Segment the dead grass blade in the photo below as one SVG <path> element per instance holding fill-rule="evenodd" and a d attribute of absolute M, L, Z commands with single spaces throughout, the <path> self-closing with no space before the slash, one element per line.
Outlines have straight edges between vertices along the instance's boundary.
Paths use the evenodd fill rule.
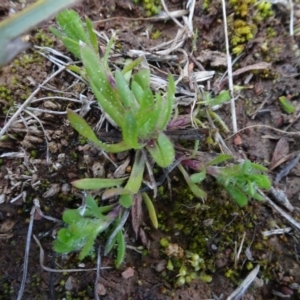
<path fill-rule="evenodd" d="M 23 274 L 20 288 L 18 294 L 17 300 L 21 300 L 23 295 L 26 281 L 27 276 L 28 264 L 29 255 L 30 247 L 30 241 L 31 239 L 33 226 L 35 213 L 38 207 L 39 208 L 40 207 L 39 202 L 37 199 L 34 199 L 33 202 L 34 204 L 31 210 L 30 215 L 30 220 L 29 224 L 28 229 L 26 240 L 25 252 L 24 259 L 23 270 Z"/>
<path fill-rule="evenodd" d="M 256 277 L 260 269 L 260 265 L 257 265 L 249 274 L 241 284 L 231 295 L 227 297 L 227 300 L 237 300 L 241 299 L 253 281 Z"/>

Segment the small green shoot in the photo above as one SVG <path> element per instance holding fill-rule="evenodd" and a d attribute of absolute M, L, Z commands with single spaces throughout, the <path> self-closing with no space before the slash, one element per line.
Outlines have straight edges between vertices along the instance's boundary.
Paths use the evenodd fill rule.
<path fill-rule="evenodd" d="M 252 163 L 247 159 L 246 161 L 237 165 L 233 165 L 224 167 L 218 167 L 208 166 L 206 169 L 207 173 L 211 175 L 216 178 L 219 183 L 224 186 L 225 189 L 237 204 L 244 206 L 248 203 L 248 199 L 251 198 L 261 201 L 265 199 L 259 194 L 258 189 L 268 189 L 271 187 L 271 183 L 267 176 L 260 173 L 268 171 L 262 166 L 258 164 Z"/>
<path fill-rule="evenodd" d="M 57 238 L 54 242 L 54 250 L 59 253 L 67 253 L 73 251 L 79 251 L 79 259 L 82 260 L 93 252 L 93 246 L 96 238 L 99 234 L 107 229 L 115 219 L 115 208 L 112 206 L 108 206 L 98 207 L 93 197 L 88 195 L 86 198 L 86 202 L 85 206 L 77 209 L 68 209 L 63 214 L 63 220 L 67 225 L 67 227 L 60 229 L 57 235 Z M 103 213 L 108 212 L 106 215 Z"/>
<path fill-rule="evenodd" d="M 287 97 L 283 96 L 281 97 L 279 97 L 279 101 L 284 112 L 288 113 L 286 114 L 291 114 L 295 112 L 296 108 L 295 107 Z"/>

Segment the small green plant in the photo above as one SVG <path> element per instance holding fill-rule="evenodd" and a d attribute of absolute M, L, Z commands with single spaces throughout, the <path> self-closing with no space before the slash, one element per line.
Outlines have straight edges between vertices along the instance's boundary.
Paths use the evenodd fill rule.
<path fill-rule="evenodd" d="M 175 155 L 173 144 L 163 131 L 166 127 L 171 117 L 175 90 L 174 80 L 170 74 L 166 95 L 154 94 L 150 88 L 150 71 L 142 68 L 132 75 L 132 69 L 140 64 L 141 58 L 126 64 L 123 70 L 116 70 L 113 74 L 108 65 L 108 56 L 113 43 L 113 38 L 109 43 L 105 54 L 101 59 L 98 53 L 98 47 L 96 37 L 89 19 L 83 24 L 75 11 L 68 10 L 61 13 L 56 17 L 60 30 L 51 28 L 52 32 L 59 37 L 67 48 L 71 52 L 83 62 L 83 69 L 77 69 L 78 73 L 83 74 L 88 81 L 105 115 L 110 122 L 119 128 L 122 134 L 122 141 L 115 144 L 106 144 L 99 140 L 93 130 L 82 117 L 72 111 L 68 111 L 68 118 L 72 126 L 84 137 L 103 150 L 111 153 L 115 153 L 132 149 L 136 150 L 132 170 L 123 188 L 119 186 L 126 180 L 90 178 L 77 180 L 72 183 L 77 188 L 87 190 L 98 190 L 113 187 L 110 191 L 106 191 L 106 195 L 120 196 L 118 207 L 130 208 L 132 204 L 134 195 L 138 193 L 141 187 L 146 161 L 146 152 L 148 152 L 155 162 L 161 167 L 167 167 L 174 161 Z M 99 233 L 106 229 L 108 222 L 101 217 L 93 221 L 97 229 L 91 234 L 90 239 L 81 239 L 81 243 L 74 242 L 81 247 L 88 241 L 90 250 L 91 243 Z M 55 249 L 59 252 L 67 252 L 72 251 L 72 241 L 69 247 L 62 247 L 63 243 L 67 243 L 65 229 L 61 230 L 58 235 L 58 241 L 55 245 Z M 142 195 L 154 227 L 158 226 L 154 207 L 151 200 L 147 195 Z M 86 218 L 83 216 L 85 223 L 78 217 L 67 229 L 69 231 L 73 228 L 77 229 L 77 223 L 84 223 L 88 229 L 90 222 L 86 222 Z M 79 257 L 84 258 L 91 251 L 81 250 Z M 124 239 L 118 231 L 115 236 L 119 241 L 119 246 Z M 68 234 L 70 241 L 77 240 L 77 236 Z M 99 226 L 104 222 L 105 226 Z M 64 221 L 68 224 L 69 219 Z"/>
<path fill-rule="evenodd" d="M 92 253 L 94 242 L 98 234 L 106 230 L 116 218 L 120 209 L 120 207 L 110 205 L 99 207 L 92 196 L 88 195 L 85 200 L 85 205 L 77 209 L 68 209 L 63 214 L 63 221 L 68 225 L 64 228 L 59 230 L 57 237 L 54 243 L 54 249 L 59 253 L 67 253 L 73 251 L 80 251 L 79 258 L 81 260 Z"/>
<path fill-rule="evenodd" d="M 271 183 L 267 176 L 261 173 L 268 171 L 265 167 L 247 160 L 239 164 L 230 165 L 223 167 L 212 166 L 232 158 L 231 156 L 222 154 L 214 160 L 208 163 L 205 167 L 196 163 L 194 165 L 192 161 L 185 161 L 184 163 L 195 169 L 201 170 L 201 172 L 192 175 L 190 179 L 194 182 L 199 182 L 203 180 L 204 167 L 206 173 L 214 177 L 221 186 L 223 186 L 233 200 L 241 206 L 245 206 L 250 198 L 261 201 L 264 200 L 263 196 L 259 194 L 258 189 L 263 189 L 267 190 L 271 188 Z"/>
<path fill-rule="evenodd" d="M 119 268 L 125 256 L 125 239 L 122 231 L 134 199 L 137 195 L 142 197 L 149 213 L 150 219 L 154 227 L 158 228 L 158 223 L 155 209 L 151 200 L 147 194 L 141 191 L 143 177 L 148 155 L 159 166 L 163 168 L 171 166 L 175 159 L 175 152 L 173 144 L 165 132 L 167 126 L 172 127 L 171 117 L 174 103 L 175 85 L 172 75 L 168 75 L 168 84 L 165 93 L 153 93 L 150 87 L 150 69 L 139 67 L 142 58 L 132 61 L 126 61 L 124 68 L 111 71 L 108 62 L 109 53 L 113 45 L 113 37 L 109 42 L 104 57 L 99 57 L 97 39 L 89 19 L 83 23 L 75 11 L 68 10 L 58 14 L 57 19 L 59 30 L 51 28 L 52 32 L 60 38 L 69 51 L 82 61 L 84 67 L 70 66 L 72 70 L 77 72 L 87 80 L 107 120 L 119 129 L 122 135 L 122 141 L 110 145 L 99 140 L 93 130 L 82 117 L 72 111 L 67 112 L 70 123 L 77 132 L 102 150 L 111 153 L 116 153 L 128 150 L 134 150 L 133 165 L 129 177 L 120 179 L 86 178 L 77 180 L 72 183 L 74 187 L 84 190 L 98 190 L 105 189 L 101 199 L 106 199 L 113 196 L 118 196 L 118 200 L 112 205 L 99 207 L 93 197 L 87 196 L 84 204 L 80 209 L 66 210 L 63 215 L 63 219 L 67 226 L 59 231 L 53 248 L 60 253 L 67 253 L 71 251 L 79 251 L 79 258 L 82 259 L 93 252 L 93 247 L 96 237 L 103 232 L 107 234 L 111 225 L 111 231 L 105 247 L 105 254 L 109 253 L 117 243 L 117 256 L 115 264 Z M 246 205 L 248 196 L 258 200 L 262 200 L 256 188 L 267 188 L 271 185 L 266 176 L 258 173 L 266 170 L 262 167 L 247 160 L 244 164 L 222 167 L 213 166 L 231 158 L 231 156 L 222 155 L 204 166 L 191 158 L 179 158 L 182 163 L 177 163 L 180 170 L 192 193 L 198 198 L 205 199 L 207 194 L 198 186 L 209 174 L 216 178 L 238 204 Z M 213 99 L 208 99 L 207 107 L 225 102 L 230 98 L 227 90 Z M 200 172 L 190 176 L 184 167 L 186 165 Z M 195 152 L 198 148 L 199 143 L 195 142 Z"/>

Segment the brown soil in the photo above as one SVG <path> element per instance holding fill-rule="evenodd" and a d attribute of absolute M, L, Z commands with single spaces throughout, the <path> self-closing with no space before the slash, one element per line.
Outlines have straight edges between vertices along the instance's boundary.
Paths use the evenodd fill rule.
<path fill-rule="evenodd" d="M 300 248 L 299 231 L 293 227 L 289 233 L 262 238 L 262 231 L 292 226 L 291 224 L 267 204 L 251 201 L 246 208 L 241 208 L 229 201 L 224 193 L 217 194 L 218 188 L 211 178 L 204 185 L 210 196 L 204 206 L 199 211 L 193 208 L 200 202 L 196 198 L 185 199 L 188 194 L 185 187 L 181 185 L 181 175 L 174 171 L 170 176 L 172 194 L 170 198 L 167 183 L 164 187 L 166 192 L 156 203 L 161 225 L 158 230 L 152 229 L 148 217 L 141 224 L 146 233 L 147 255 L 132 250 L 146 242 L 136 238 L 129 220 L 125 226 L 127 246 L 126 259 L 120 270 L 114 269 L 114 253 L 102 258 L 102 267 L 113 267 L 102 270 L 98 286 L 101 299 L 134 299 L 226 299 L 248 274 L 251 269 L 248 263 L 262 265 L 257 279 L 244 295 L 242 299 L 280 299 L 288 295 L 293 299 L 300 299 Z M 38 199 L 42 210 L 45 215 L 60 219 L 64 209 L 78 207 L 81 203 L 81 193 L 69 184 L 80 176 L 105 176 L 111 172 L 111 165 L 99 152 L 79 137 L 69 125 L 64 115 L 41 113 L 37 115 L 46 130 L 50 154 L 47 162 L 47 145 L 39 122 L 28 113 L 24 113 L 8 130 L 9 139 L 0 141 L 0 155 L 11 152 L 18 152 L 22 157 L 2 157 L 0 163 L 0 193 L 2 201 L 0 208 L 0 299 L 16 299 L 22 279 L 25 247 L 30 215 L 34 199 Z M 234 70 L 265 61 L 270 61 L 270 68 L 254 73 L 249 82 L 245 82 L 252 70 L 238 74 L 234 78 L 234 85 L 246 86 L 236 102 L 238 129 L 247 128 L 225 141 L 237 158 L 248 158 L 252 161 L 268 165 L 274 155 L 274 151 L 279 139 L 286 135 L 286 144 L 282 150 L 286 155 L 296 153 L 288 161 L 292 160 L 300 149 L 299 92 L 299 36 L 289 37 L 288 32 L 288 13 L 282 8 L 276 8 L 275 16 L 261 25 L 254 40 L 248 43 Z M 110 35 L 110 29 L 118 30 L 118 50 L 115 54 L 127 56 L 130 49 L 145 50 L 175 37 L 178 29 L 172 21 L 155 21 L 151 19 L 143 19 L 144 10 L 130 1 L 107 0 L 103 1 L 84 1 L 75 8 L 82 16 L 87 15 L 95 22 L 95 28 Z M 203 10 L 203 1 L 199 0 L 196 4 L 193 22 L 194 30 L 199 32 L 195 44 L 192 38 L 185 41 L 182 49 L 192 54 L 189 62 L 194 64 L 194 70 L 199 71 L 197 60 L 207 70 L 213 70 L 217 73 L 210 82 L 210 92 L 217 94 L 223 89 L 228 89 L 226 80 L 219 84 L 219 79 L 226 70 L 226 65 L 216 61 L 225 54 L 222 8 L 218 1 L 211 1 L 209 10 Z M 28 273 L 23 299 L 94 299 L 95 271 L 84 272 L 56 273 L 43 270 L 40 264 L 40 249 L 32 237 L 30 250 Z M 0 88 L 4 87 L 0 94 L 0 128 L 7 122 L 6 116 L 16 110 L 13 106 L 20 105 L 57 68 L 47 59 L 41 57 L 33 48 L 0 70 Z M 168 237 L 171 242 L 189 251 L 195 242 L 207 266 L 200 275 L 209 275 L 213 279 L 208 283 L 198 279 L 180 288 L 173 286 L 179 270 L 169 271 L 165 267 L 169 259 L 159 242 L 162 237 Z M 62 256 L 55 253 L 52 248 L 53 237 L 61 226 L 36 214 L 32 233 L 40 240 L 45 252 L 44 265 L 57 270 L 95 267 L 95 256 L 79 263 L 76 252 Z M 54 78 L 37 93 L 36 98 L 59 95 L 61 91 L 67 91 L 63 96 L 78 99 L 82 93 L 89 99 L 94 99 L 84 84 L 65 71 Z M 278 188 L 284 190 L 294 208 L 293 212 L 289 212 L 296 221 L 300 219 L 300 162 L 278 183 Z M 78 108 L 74 102 L 55 100 L 49 101 L 32 102 L 30 107 L 61 111 Z M 69 55 L 58 40 L 46 38 L 38 31 L 32 31 L 29 38 L 34 45 L 48 45 Z M 183 53 L 176 52 L 176 57 L 168 64 L 152 62 L 160 76 L 169 70 L 178 75 Z M 285 114 L 277 99 L 286 95 L 296 107 L 296 113 Z M 0 19 L 6 18 L 10 9 L 21 10 L 22 4 L 5 1 L 0 6 Z M 227 126 L 231 127 L 230 105 L 226 105 L 217 111 Z M 244 231 L 246 237 L 238 267 L 234 267 L 234 249 L 240 245 Z M 220 153 L 220 148 L 204 145 L 201 149 L 205 160 L 209 160 L 215 153 Z M 269 40 L 269 53 L 260 52 L 267 38 L 266 29 L 271 26 L 277 35 Z M 99 110 L 94 106 L 85 118 L 94 126 L 99 118 Z M 167 1 L 169 11 L 185 8 L 180 1 Z M 161 31 L 159 39 L 149 39 L 142 33 Z M 260 124 L 283 130 L 289 125 L 288 131 L 297 133 L 287 135 Z M 270 178 L 274 179 L 284 164 L 269 172 Z M 128 279 L 122 272 L 134 268 L 134 275 Z M 39 26 L 45 30 L 54 20 Z M 251 249 L 252 261 L 246 254 L 246 248 Z M 300 8 L 295 5 L 295 19 L 299 14 Z M 125 158 L 113 156 L 114 161 L 120 162 Z M 202 237 L 201 243 L 196 241 L 200 233 Z M 209 86 L 204 81 L 204 89 L 208 90 Z M 188 87 L 189 83 L 182 82 L 182 86 Z M 105 242 L 99 238 L 97 245 Z"/>

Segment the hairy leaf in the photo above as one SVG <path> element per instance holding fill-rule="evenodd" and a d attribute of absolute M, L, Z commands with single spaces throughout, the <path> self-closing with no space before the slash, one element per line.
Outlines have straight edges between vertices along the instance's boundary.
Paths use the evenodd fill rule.
<path fill-rule="evenodd" d="M 117 186 L 121 184 L 126 180 L 124 179 L 115 179 L 97 178 L 87 178 L 83 179 L 80 179 L 72 182 L 72 185 L 79 189 L 92 190 L 96 190 L 110 187 Z"/>
<path fill-rule="evenodd" d="M 153 225 L 153 227 L 157 229 L 158 227 L 158 222 L 156 213 L 155 208 L 151 200 L 147 194 L 146 193 L 142 193 L 142 196 L 147 208 L 149 215 L 151 221 Z"/>
<path fill-rule="evenodd" d="M 158 137 L 157 141 L 155 141 L 150 145 L 145 146 L 155 161 L 159 166 L 164 168 L 170 165 L 171 165 L 175 158 L 175 152 L 173 144 L 169 138 L 163 133 L 161 132 Z"/>

